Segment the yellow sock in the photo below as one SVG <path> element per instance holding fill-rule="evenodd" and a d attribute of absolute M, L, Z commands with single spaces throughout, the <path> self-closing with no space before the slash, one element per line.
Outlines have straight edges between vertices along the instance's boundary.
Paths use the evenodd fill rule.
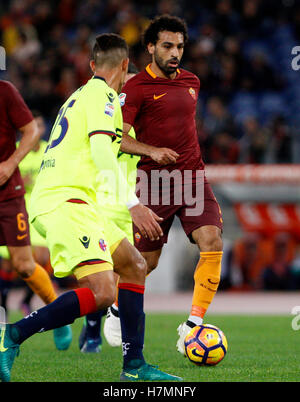
<path fill-rule="evenodd" d="M 53 285 L 49 276 L 47 272 L 38 264 L 36 264 L 36 267 L 33 273 L 30 277 L 24 279 L 25 281 L 32 290 L 35 293 L 43 300 L 46 305 L 54 301 L 57 297 Z"/>
<path fill-rule="evenodd" d="M 194 290 L 193 295 L 191 312 L 188 320 L 193 322 L 198 325 L 201 324 L 207 309 L 211 303 L 216 292 L 220 281 L 221 269 L 222 251 L 218 251 L 214 252 L 200 252 L 200 259 L 196 268 L 194 276 Z"/>

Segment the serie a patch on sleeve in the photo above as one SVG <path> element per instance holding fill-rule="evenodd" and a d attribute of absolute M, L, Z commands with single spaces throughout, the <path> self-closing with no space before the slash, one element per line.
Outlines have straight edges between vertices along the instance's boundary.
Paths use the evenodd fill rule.
<path fill-rule="evenodd" d="M 119 99 L 121 107 L 124 106 L 126 97 L 126 94 L 124 93 L 122 93 L 119 95 Z"/>
<path fill-rule="evenodd" d="M 104 110 L 105 114 L 110 115 L 108 116 L 112 117 L 114 113 L 114 105 L 112 103 L 108 102 L 105 104 L 105 108 Z"/>

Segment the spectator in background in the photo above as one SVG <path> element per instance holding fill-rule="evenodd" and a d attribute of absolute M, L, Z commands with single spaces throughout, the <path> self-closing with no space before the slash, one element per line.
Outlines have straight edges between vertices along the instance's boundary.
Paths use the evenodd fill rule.
<path fill-rule="evenodd" d="M 268 128 L 268 144 L 266 152 L 266 163 L 272 163 L 276 164 L 285 163 L 290 163 L 293 158 L 292 153 L 293 139 L 293 135 L 292 130 L 287 124 L 283 116 L 276 116 L 271 122 L 270 126 Z"/>
<path fill-rule="evenodd" d="M 258 235 L 254 233 L 246 233 L 244 237 L 238 240 L 234 246 L 233 255 L 233 263 L 240 274 L 240 282 L 237 286 L 237 289 L 246 290 L 262 289 L 261 279 L 261 275 L 265 267 L 270 264 L 272 253 L 272 244 L 270 240 L 262 238 Z"/>
<path fill-rule="evenodd" d="M 37 40 L 35 31 L 31 25 L 27 25 L 19 30 L 19 40 L 16 46 L 12 52 L 12 58 L 20 64 L 25 62 L 33 57 L 39 56 L 41 49 L 41 43 Z"/>
<path fill-rule="evenodd" d="M 217 133 L 214 138 L 212 143 L 209 148 L 205 153 L 206 157 L 206 163 L 221 164 L 235 164 L 238 162 L 239 154 L 239 148 L 236 140 L 232 136 L 231 134 L 226 131 L 222 131 Z"/>
<path fill-rule="evenodd" d="M 206 135 L 202 142 L 205 161 L 207 163 L 216 163 L 229 164 L 238 162 L 239 154 L 239 147 L 235 137 L 237 131 L 232 117 L 221 98 L 219 97 L 212 97 L 208 99 L 206 107 L 207 111 L 203 123 L 203 130 Z"/>
<path fill-rule="evenodd" d="M 265 158 L 265 154 L 267 147 L 267 133 L 265 129 L 261 127 L 257 119 L 254 117 L 249 116 L 249 117 L 245 119 L 242 129 L 242 136 L 239 142 L 240 146 L 240 150 L 239 163 L 253 163 L 255 164 L 264 163 Z"/>
<path fill-rule="evenodd" d="M 271 263 L 265 267 L 262 272 L 262 286 L 264 290 L 295 290 L 297 282 L 295 280 L 294 275 L 291 269 L 291 262 L 294 256 L 294 245 L 293 241 L 290 236 L 284 233 L 280 233 L 274 238 L 273 253 L 273 257 Z"/>
<path fill-rule="evenodd" d="M 207 110 L 206 115 L 204 119 L 204 129 L 208 132 L 210 136 L 214 137 L 218 133 L 224 131 L 228 132 L 232 136 L 234 137 L 236 133 L 236 128 L 232 117 L 221 98 L 219 97 L 211 97 L 207 102 Z"/>
<path fill-rule="evenodd" d="M 1 43 L 6 49 L 8 70 L 1 75 L 15 84 L 30 107 L 41 109 L 49 125 L 53 120 L 63 100 L 67 98 L 72 89 L 85 84 L 90 77 L 89 67 L 86 61 L 90 51 L 90 42 L 97 33 L 113 31 L 122 35 L 129 42 L 131 49 L 130 57 L 140 71 L 151 61 L 140 42 L 141 33 L 155 14 L 169 13 L 183 17 L 187 17 L 191 40 L 186 49 L 182 67 L 194 72 L 199 77 L 201 84 L 200 95 L 205 103 L 211 97 L 220 97 L 228 105 L 236 91 L 254 92 L 259 91 L 281 91 L 287 87 L 282 72 L 278 73 L 265 54 L 260 51 L 259 44 L 269 40 L 283 22 L 288 23 L 295 29 L 295 36 L 299 31 L 299 8 L 297 4 L 292 5 L 287 2 L 271 2 L 271 0 L 244 0 L 240 2 L 230 0 L 202 1 L 200 5 L 191 0 L 160 0 L 156 2 L 129 0 L 64 0 L 51 2 L 47 0 L 8 0 L 0 5 L 1 14 L 0 19 Z M 259 132 L 240 146 L 242 154 L 239 160 L 260 163 L 265 163 L 265 134 L 260 138 L 264 127 L 257 127 Z M 288 138 L 274 139 L 270 129 L 270 149 L 274 148 L 274 153 L 268 156 L 273 160 L 292 162 L 292 156 L 289 150 Z M 251 55 L 245 50 L 245 45 L 253 41 L 258 43 L 258 47 Z M 217 133 L 224 132 L 233 135 L 227 127 L 216 130 Z M 289 22 L 285 19 L 287 15 L 292 16 Z M 273 49 L 269 44 L 268 52 L 272 53 Z M 277 126 L 273 128 L 277 131 L 283 130 Z M 209 129 L 206 134 L 211 139 Z"/>
<path fill-rule="evenodd" d="M 242 79 L 243 87 L 249 91 L 280 90 L 283 88 L 283 81 L 274 71 L 263 52 L 256 50 L 250 57 L 249 62 L 244 66 L 243 70 Z"/>

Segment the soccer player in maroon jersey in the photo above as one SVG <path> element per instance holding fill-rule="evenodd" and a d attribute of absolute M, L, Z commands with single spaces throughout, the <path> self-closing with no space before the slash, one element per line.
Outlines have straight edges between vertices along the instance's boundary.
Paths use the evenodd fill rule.
<path fill-rule="evenodd" d="M 194 274 L 194 290 L 191 311 L 187 321 L 178 327 L 179 338 L 176 349 L 184 355 L 184 338 L 193 326 L 201 324 L 206 311 L 212 301 L 217 290 L 220 279 L 222 252 L 222 220 L 221 211 L 210 186 L 205 177 L 204 166 L 197 137 L 195 119 L 196 107 L 200 85 L 199 78 L 190 72 L 178 67 L 188 38 L 185 21 L 173 16 L 163 15 L 155 18 L 146 30 L 143 39 L 145 45 L 153 60 L 144 70 L 128 81 L 122 90 L 126 96 L 125 103 L 122 109 L 124 124 L 121 151 L 142 156 L 138 166 L 138 175 L 141 179 L 137 184 L 138 196 L 148 195 L 148 201 L 142 197 L 143 203 L 153 210 L 158 216 L 163 218 L 161 226 L 165 235 L 157 240 L 151 241 L 134 226 L 135 245 L 147 261 L 148 273 L 157 267 L 163 245 L 167 242 L 168 234 L 175 215 L 180 219 L 183 228 L 190 241 L 198 245 L 200 252 L 200 258 Z M 164 183 L 153 180 L 154 174 L 163 172 L 175 177 L 174 184 L 170 183 L 166 190 Z M 188 192 L 197 193 L 193 203 L 186 202 L 184 195 Z M 133 125 L 136 133 L 136 141 L 127 134 Z M 167 190 L 170 196 L 170 202 L 162 202 Z M 178 194 L 182 195 L 182 201 L 178 202 Z M 156 202 L 151 202 L 151 198 L 156 198 Z M 114 312 L 114 304 L 109 313 Z M 203 191 L 197 192 L 200 187 Z"/>
<path fill-rule="evenodd" d="M 37 295 L 47 304 L 55 300 L 57 296 L 49 276 L 45 269 L 35 262 L 32 252 L 30 240 L 28 217 L 24 198 L 25 190 L 18 166 L 20 162 L 35 145 L 39 138 L 39 134 L 36 121 L 24 101 L 18 90 L 8 81 L 0 80 L 0 196 L 0 245 L 7 245 L 13 267 L 18 274 Z M 55 343 L 58 349 L 66 349 L 70 344 L 72 336 L 70 327 L 63 327 L 54 332 Z M 16 150 L 16 134 L 18 130 L 21 134 L 21 140 L 18 148 Z"/>

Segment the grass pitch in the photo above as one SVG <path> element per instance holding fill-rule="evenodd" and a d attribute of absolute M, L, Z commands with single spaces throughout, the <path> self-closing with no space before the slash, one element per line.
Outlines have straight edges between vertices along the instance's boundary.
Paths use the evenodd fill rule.
<path fill-rule="evenodd" d="M 206 322 L 217 326 L 222 329 L 228 339 L 228 352 L 222 362 L 213 367 L 199 367 L 191 363 L 177 352 L 175 346 L 177 339 L 177 326 L 186 319 L 186 315 L 180 314 L 146 314 L 146 332 L 144 352 L 146 360 L 150 363 L 159 365 L 160 369 L 182 377 L 187 382 L 299 382 L 300 332 L 292 330 L 291 321 L 291 316 L 263 316 L 207 315 Z M 35 335 L 24 343 L 21 347 L 20 355 L 15 361 L 13 368 L 11 382 L 118 382 L 122 366 L 122 357 L 121 348 L 111 348 L 104 339 L 101 353 L 96 355 L 82 354 L 78 347 L 78 338 L 84 319 L 79 319 L 72 325 L 73 333 L 73 340 L 69 351 L 57 351 L 54 344 L 52 331 Z M 10 315 L 10 322 L 21 317 L 16 313 Z"/>

